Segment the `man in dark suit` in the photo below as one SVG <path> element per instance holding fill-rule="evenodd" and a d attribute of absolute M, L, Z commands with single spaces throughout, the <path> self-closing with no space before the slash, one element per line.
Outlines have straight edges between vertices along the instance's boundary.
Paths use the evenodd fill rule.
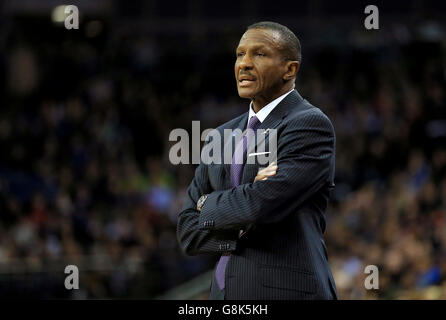
<path fill-rule="evenodd" d="M 330 191 L 333 187 L 335 147 L 334 129 L 330 121 L 322 111 L 303 99 L 295 89 L 295 80 L 301 61 L 300 43 L 292 31 L 282 25 L 271 22 L 261 22 L 250 26 L 243 35 L 236 50 L 235 74 L 239 96 L 251 99 L 250 111 L 216 128 L 217 132 L 224 136 L 224 129 L 243 129 L 275 131 L 277 136 L 277 160 L 262 170 L 258 162 L 251 163 L 246 161 L 249 154 L 246 144 L 239 143 L 234 147 L 232 164 L 200 164 L 188 189 L 185 204 L 178 218 L 177 236 L 182 249 L 188 254 L 221 254 L 211 286 L 211 299 L 337 299 L 336 287 L 330 270 L 323 235 L 325 228 L 325 215 Z M 236 162 L 236 158 L 242 159 L 242 164 Z"/>

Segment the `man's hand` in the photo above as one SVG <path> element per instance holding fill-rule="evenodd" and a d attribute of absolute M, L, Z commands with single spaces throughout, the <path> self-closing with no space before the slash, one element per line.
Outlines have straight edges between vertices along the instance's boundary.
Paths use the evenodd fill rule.
<path fill-rule="evenodd" d="M 254 182 L 261 180 L 267 180 L 267 178 L 276 174 L 276 171 L 278 167 L 275 163 L 275 161 L 269 165 L 269 166 L 258 171 L 258 172 L 254 180 Z"/>

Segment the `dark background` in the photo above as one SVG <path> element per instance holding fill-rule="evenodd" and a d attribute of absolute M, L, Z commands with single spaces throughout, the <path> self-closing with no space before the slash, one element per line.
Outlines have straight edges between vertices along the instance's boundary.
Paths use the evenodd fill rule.
<path fill-rule="evenodd" d="M 217 257 L 186 257 L 180 252 L 175 235 L 176 218 L 194 169 L 192 165 L 172 165 L 169 161 L 169 132 L 176 128 L 191 129 L 192 120 L 201 120 L 201 130 L 214 127 L 248 110 L 249 101 L 238 98 L 232 69 L 238 41 L 248 24 L 271 19 L 287 26 L 301 39 L 303 59 L 296 86 L 300 93 L 330 117 L 337 133 L 336 187 L 327 215 L 326 241 L 331 265 L 341 299 L 446 299 L 446 190 L 445 21 L 446 5 L 444 1 L 246 1 L 71 1 L 80 11 L 80 30 L 69 30 L 52 18 L 53 9 L 63 3 L 48 0 L 30 1 L 0 1 L 0 296 L 22 298 L 156 298 L 213 268 Z M 64 289 L 64 267 L 70 264 L 78 265 L 80 273 L 80 289 L 71 291 Z M 364 290 L 364 267 L 371 264 L 378 265 L 380 272 L 379 290 Z M 380 13 L 380 30 L 366 30 L 364 9 L 367 4 L 377 5 Z"/>

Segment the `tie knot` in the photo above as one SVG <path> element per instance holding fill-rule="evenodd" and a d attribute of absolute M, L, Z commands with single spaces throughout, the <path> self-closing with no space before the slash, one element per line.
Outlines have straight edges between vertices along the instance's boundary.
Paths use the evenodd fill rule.
<path fill-rule="evenodd" d="M 259 119 L 255 116 L 253 116 L 249 121 L 247 129 L 251 129 L 256 130 L 258 125 L 260 124 L 260 123 Z"/>

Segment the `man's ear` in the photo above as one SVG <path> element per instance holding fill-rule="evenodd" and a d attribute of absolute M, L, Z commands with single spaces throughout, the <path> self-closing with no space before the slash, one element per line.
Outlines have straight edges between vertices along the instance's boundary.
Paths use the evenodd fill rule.
<path fill-rule="evenodd" d="M 283 79 L 286 81 L 290 80 L 296 77 L 297 73 L 299 70 L 300 65 L 299 61 L 288 61 L 286 65 L 286 73 L 284 74 Z"/>

